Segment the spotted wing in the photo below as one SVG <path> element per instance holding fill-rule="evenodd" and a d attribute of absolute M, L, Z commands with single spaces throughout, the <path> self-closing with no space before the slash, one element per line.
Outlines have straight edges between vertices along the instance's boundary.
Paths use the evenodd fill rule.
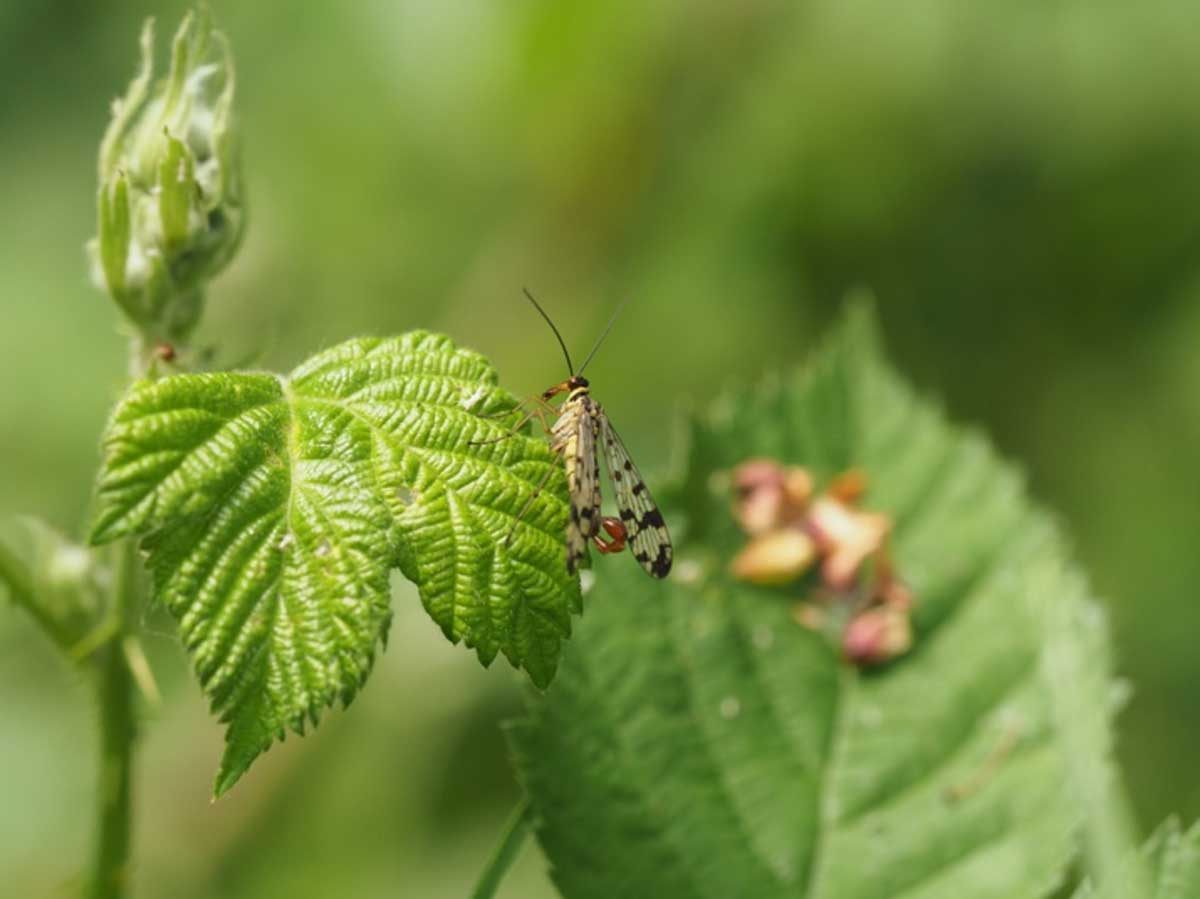
<path fill-rule="evenodd" d="M 613 484 L 620 516 L 635 557 L 649 575 L 660 578 L 665 577 L 671 569 L 673 552 L 670 536 L 661 513 L 619 437 L 605 415 L 599 416 L 609 472 Z"/>
<path fill-rule="evenodd" d="M 570 510 L 566 534 L 567 568 L 570 573 L 575 573 L 588 555 L 588 540 L 597 533 L 600 525 L 600 496 L 599 465 L 596 442 L 598 424 L 582 403 L 572 403 L 562 414 L 554 429 L 561 442 L 567 477 Z"/>

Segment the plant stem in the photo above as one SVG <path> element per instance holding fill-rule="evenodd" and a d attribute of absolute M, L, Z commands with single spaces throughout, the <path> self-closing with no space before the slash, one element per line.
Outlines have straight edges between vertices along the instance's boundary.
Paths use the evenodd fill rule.
<path fill-rule="evenodd" d="M 98 833 L 89 892 L 90 899 L 123 899 L 127 894 L 131 823 L 131 773 L 136 727 L 134 704 L 134 680 L 124 649 L 124 638 L 130 626 L 138 597 L 136 544 L 127 539 L 114 548 L 114 580 L 109 613 L 115 617 L 113 637 L 96 655 L 100 732 L 100 766 L 98 778 L 99 804 Z"/>
<path fill-rule="evenodd" d="M 136 678 L 127 654 L 127 639 L 132 637 L 141 596 L 138 576 L 140 565 L 136 542 L 128 538 L 112 545 L 112 584 L 104 626 L 109 636 L 107 642 L 94 654 L 100 733 L 100 762 L 98 774 L 98 813 L 95 851 L 89 880 L 88 899 L 125 899 L 129 893 L 128 887 L 131 847 L 132 766 L 137 730 L 135 711 Z M 128 351 L 130 380 L 136 380 L 150 371 L 143 335 L 135 334 L 130 337 Z"/>
<path fill-rule="evenodd" d="M 500 841 L 487 865 L 482 873 L 472 894 L 472 899 L 493 899 L 501 881 L 515 859 L 523 845 L 532 824 L 532 813 L 528 800 L 523 798 L 514 810 L 507 822 Z"/>

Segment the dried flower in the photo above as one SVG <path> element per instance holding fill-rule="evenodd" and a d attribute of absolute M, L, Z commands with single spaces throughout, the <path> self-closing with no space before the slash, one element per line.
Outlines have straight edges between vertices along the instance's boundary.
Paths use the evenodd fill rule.
<path fill-rule="evenodd" d="M 820 578 L 808 600 L 797 603 L 792 616 L 808 629 L 827 632 L 834 641 L 840 640 L 844 658 L 857 665 L 876 665 L 907 652 L 913 641 L 911 622 L 912 592 L 895 574 L 888 549 L 893 520 L 888 515 L 856 509 L 868 486 L 867 474 L 861 469 L 850 469 L 835 477 L 824 492 L 814 497 L 813 477 L 806 469 L 762 458 L 746 461 L 733 471 L 734 515 L 751 540 L 735 558 L 731 570 L 736 578 L 762 586 L 783 586 L 796 582 L 820 562 Z"/>
<path fill-rule="evenodd" d="M 799 467 L 783 467 L 772 460 L 753 459 L 735 468 L 733 479 L 735 490 L 734 514 L 741 527 L 750 535 L 759 535 L 799 519 L 812 495 L 813 485 L 812 478 L 807 470 Z"/>
<path fill-rule="evenodd" d="M 736 578 L 764 586 L 784 585 L 793 581 L 809 569 L 816 558 L 816 548 L 812 540 L 800 530 L 784 529 L 757 536 L 735 557 L 731 567 Z"/>
<path fill-rule="evenodd" d="M 846 589 L 853 585 L 864 561 L 882 550 L 891 528 L 891 520 L 883 514 L 859 512 L 839 501 L 823 496 L 814 501 L 807 521 L 809 532 L 824 556 L 822 571 L 826 583 L 836 588 Z"/>
<path fill-rule="evenodd" d="M 843 636 L 842 650 L 846 660 L 859 665 L 876 665 L 890 660 L 904 653 L 912 646 L 913 638 L 910 616 L 907 611 L 884 605 L 880 605 L 862 612 L 852 618 Z"/>

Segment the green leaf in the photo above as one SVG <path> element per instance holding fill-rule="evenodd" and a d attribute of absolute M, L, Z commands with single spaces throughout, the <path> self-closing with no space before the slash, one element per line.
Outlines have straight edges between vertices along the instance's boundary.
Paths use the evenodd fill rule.
<path fill-rule="evenodd" d="M 351 340 L 314 357 L 286 378 L 264 373 L 182 375 L 136 385 L 116 410 L 108 429 L 92 539 L 99 542 L 144 534 L 157 595 L 176 617 L 204 689 L 229 730 L 216 792 L 227 790 L 257 756 L 289 727 L 300 732 L 337 698 L 348 704 L 365 679 L 389 620 L 389 570 L 397 566 L 418 585 L 424 606 L 450 639 L 474 647 L 485 666 L 501 651 L 539 686 L 550 683 L 579 598 L 577 580 L 567 576 L 564 563 L 565 485 L 560 466 L 544 441 L 521 434 L 482 446 L 471 442 L 503 436 L 512 424 L 514 399 L 496 386 L 496 375 L 482 356 L 458 349 L 445 337 L 416 332 L 398 338 Z M 546 475 L 548 486 L 514 529 L 515 517 Z"/>
<path fill-rule="evenodd" d="M 1057 888 L 1076 848 L 1086 809 L 1112 819 L 1115 809 L 1080 799 L 1094 781 L 1077 769 L 1112 772 L 1107 752 L 1111 707 L 1104 625 L 1050 520 L 1025 498 L 1020 478 L 976 435 L 955 429 L 883 364 L 869 315 L 859 308 L 809 369 L 756 390 L 732 394 L 694 427 L 688 468 L 666 511 L 680 537 L 675 575 L 665 584 L 652 583 L 622 558 L 609 559 L 589 600 L 589 612 L 550 692 L 530 699 L 527 716 L 511 728 L 511 741 L 556 883 L 568 898 L 621 896 L 870 899 L 1039 896 Z M 915 647 L 883 670 L 862 672 L 842 662 L 825 638 L 795 623 L 791 612 L 800 592 L 738 584 L 725 572 L 744 539 L 729 516 L 729 468 L 756 455 L 808 466 L 821 478 L 860 465 L 871 480 L 865 506 L 894 516 L 897 570 L 915 591 Z M 1092 657 L 1098 676 L 1073 681 L 1062 676 L 1063 661 Z M 1092 709 L 1085 721 L 1061 712 L 1078 705 Z"/>
<path fill-rule="evenodd" d="M 1103 881 L 1101 888 L 1097 889 L 1090 883 L 1083 884 L 1074 894 L 1074 899 L 1126 899 L 1144 894 L 1148 899 L 1194 899 L 1200 895 L 1200 824 L 1196 824 L 1186 833 L 1181 833 L 1178 822 L 1172 819 L 1163 824 L 1137 853 L 1126 858 L 1114 877 Z M 1142 885 L 1149 880 L 1150 886 L 1148 893 Z"/>

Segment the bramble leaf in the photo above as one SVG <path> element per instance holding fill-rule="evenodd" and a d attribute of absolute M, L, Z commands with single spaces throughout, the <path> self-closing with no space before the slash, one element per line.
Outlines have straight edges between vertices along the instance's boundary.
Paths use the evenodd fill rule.
<path fill-rule="evenodd" d="M 859 309 L 810 368 L 758 390 L 733 394 L 695 424 L 687 472 L 664 505 L 679 540 L 675 575 L 658 585 L 615 559 L 598 578 L 587 616 L 550 692 L 530 699 L 526 717 L 511 727 L 511 743 L 556 883 L 568 899 L 617 896 L 895 899 L 1044 896 L 1060 885 L 1082 835 L 1094 843 L 1088 813 L 1113 817 L 1101 774 L 1114 781 L 1108 751 L 1112 708 L 1104 624 L 1050 519 L 1028 502 L 1017 474 L 976 435 L 953 428 L 883 363 L 869 316 Z M 752 587 L 726 573 L 744 539 L 730 516 L 729 468 L 759 456 L 810 467 L 820 480 L 857 465 L 870 479 L 864 506 L 893 517 L 896 572 L 916 593 L 914 649 L 881 670 L 862 671 L 841 661 L 826 638 L 798 624 L 792 614 L 799 590 Z M 1095 677 L 1069 678 L 1080 659 L 1088 659 Z"/>
<path fill-rule="evenodd" d="M 125 536 L 143 536 L 156 593 L 177 619 L 207 697 L 230 729 L 215 792 L 225 792 L 286 727 L 301 732 L 337 699 L 347 704 L 363 684 L 389 621 L 389 570 L 396 566 L 418 586 L 425 607 L 450 639 L 474 647 L 485 666 L 501 651 L 542 687 L 554 676 L 561 642 L 570 633 L 570 613 L 579 610 L 578 584 L 564 566 L 565 485 L 560 466 L 543 441 L 523 434 L 479 446 L 471 442 L 504 436 L 513 423 L 514 398 L 496 386 L 496 375 L 482 356 L 457 348 L 446 338 L 418 331 L 395 339 L 354 339 L 317 355 L 286 378 L 262 372 L 181 375 L 137 384 L 118 407 L 108 428 L 92 540 L 98 544 Z M 548 484 L 516 527 L 515 518 L 544 476 Z"/>

